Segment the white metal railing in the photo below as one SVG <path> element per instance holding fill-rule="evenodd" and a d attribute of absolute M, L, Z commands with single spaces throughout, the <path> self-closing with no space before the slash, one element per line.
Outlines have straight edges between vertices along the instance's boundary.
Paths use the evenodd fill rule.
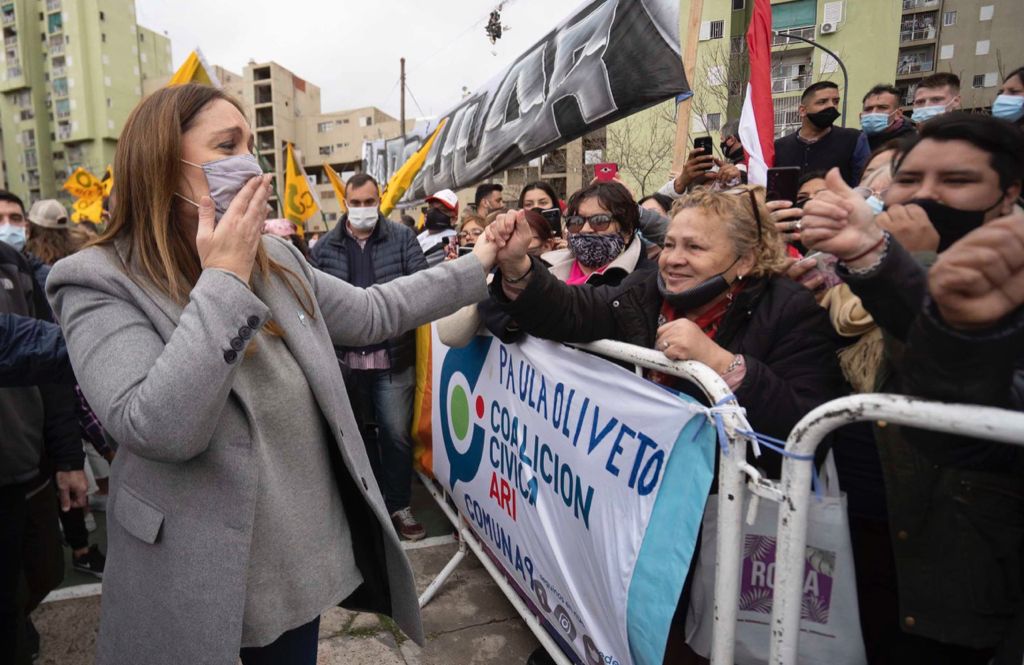
<path fill-rule="evenodd" d="M 937 35 L 937 31 L 934 25 L 902 29 L 900 33 L 900 43 L 906 42 L 924 40 L 935 39 Z"/>
<path fill-rule="evenodd" d="M 733 665 L 734 639 L 738 610 L 742 556 L 742 514 L 747 474 L 759 480 L 761 475 L 746 462 L 747 446 L 745 437 L 738 435 L 737 431 L 749 431 L 749 425 L 739 411 L 726 411 L 722 415 L 726 434 L 729 438 L 729 454 L 719 450 L 719 486 L 718 540 L 716 546 L 715 602 L 711 660 L 712 665 Z M 491 561 L 479 539 L 460 516 L 448 505 L 445 490 L 428 477 L 418 472 L 432 496 L 458 531 L 460 542 L 459 550 L 418 599 L 421 609 L 429 602 L 467 554 L 467 547 L 474 553 L 557 665 L 571 665 L 569 660 L 512 586 L 507 581 L 503 572 Z M 632 364 L 636 367 L 651 369 L 688 380 L 701 390 L 711 404 L 721 403 L 733 393 L 718 374 L 705 365 L 692 361 L 670 361 L 661 352 L 610 340 L 569 345 L 611 359 Z M 733 397 L 725 406 L 738 406 Z M 694 551 L 693 566 L 699 553 Z"/>
<path fill-rule="evenodd" d="M 802 91 L 810 85 L 812 77 L 810 74 L 806 75 L 791 77 L 782 77 L 772 78 L 772 93 L 782 93 L 798 91 Z"/>
<path fill-rule="evenodd" d="M 61 10 L 61 0 L 47 0 L 46 5 L 47 12 L 55 12 Z"/>
<path fill-rule="evenodd" d="M 4 13 L 0 22 L 5 26 L 15 23 L 16 19 L 15 14 L 11 13 Z"/>
<path fill-rule="evenodd" d="M 57 134 L 58 140 L 67 140 L 71 138 L 72 132 L 71 128 L 59 128 Z"/>
<path fill-rule="evenodd" d="M 14 67 L 7 67 L 6 74 L 8 79 L 20 77 L 22 74 L 22 69 L 19 65 Z"/>
<path fill-rule="evenodd" d="M 815 35 L 815 25 L 793 28 L 776 31 L 772 37 L 772 46 L 777 46 L 791 44 L 804 44 L 796 40 L 789 40 L 786 35 L 794 35 L 799 37 L 803 37 L 807 39 L 814 39 Z"/>
<path fill-rule="evenodd" d="M 934 60 L 908 60 L 902 62 L 898 65 L 897 72 L 899 75 L 931 71 L 934 67 Z"/>
<path fill-rule="evenodd" d="M 51 44 L 49 47 L 49 52 L 51 55 L 60 55 L 64 53 L 64 43 L 58 44 Z"/>
<path fill-rule="evenodd" d="M 788 454 L 813 455 L 823 438 L 835 429 L 853 422 L 881 420 L 888 423 L 977 438 L 1024 447 L 1024 413 L 974 405 L 940 403 L 904 396 L 884 394 L 863 394 L 837 399 L 818 407 L 805 416 L 792 431 L 786 446 Z M 812 464 L 786 456 L 784 460 L 780 487 L 783 499 L 779 509 L 770 655 L 770 665 L 796 665 L 800 633 L 800 621 L 812 471 Z"/>
<path fill-rule="evenodd" d="M 66 73 L 66 68 L 61 66 L 51 68 L 51 78 L 59 78 L 64 77 Z"/>
<path fill-rule="evenodd" d="M 18 42 L 17 35 L 12 35 L 4 37 L 4 47 L 13 47 L 17 46 Z"/>

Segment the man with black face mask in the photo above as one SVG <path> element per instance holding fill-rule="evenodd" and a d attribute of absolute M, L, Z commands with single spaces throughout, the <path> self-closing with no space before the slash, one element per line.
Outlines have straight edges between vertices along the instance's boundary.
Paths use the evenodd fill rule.
<path fill-rule="evenodd" d="M 827 171 L 834 167 L 838 167 L 844 180 L 853 187 L 856 183 L 871 153 L 866 135 L 859 130 L 832 126 L 840 116 L 839 110 L 840 100 L 838 85 L 828 81 L 821 81 L 810 86 L 803 92 L 799 108 L 802 124 L 798 131 L 775 140 L 775 167 L 796 166 L 806 171 Z"/>
<path fill-rule="evenodd" d="M 458 218 L 459 202 L 457 195 L 451 189 L 443 189 L 426 199 L 427 208 L 425 214 L 424 231 L 418 235 L 418 240 L 430 266 L 436 265 L 445 259 L 444 247 L 446 243 L 452 242 L 456 235 L 454 228 L 455 222 Z"/>

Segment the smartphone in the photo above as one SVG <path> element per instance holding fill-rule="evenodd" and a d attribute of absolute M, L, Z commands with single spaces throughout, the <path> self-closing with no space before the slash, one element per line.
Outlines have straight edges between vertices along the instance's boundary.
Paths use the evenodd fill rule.
<path fill-rule="evenodd" d="M 801 171 L 800 167 L 773 167 L 768 169 L 766 183 L 767 201 L 787 200 L 794 203 L 799 187 L 798 183 Z"/>
<path fill-rule="evenodd" d="M 702 156 L 712 156 L 713 145 L 712 138 L 708 136 L 708 137 L 695 137 L 693 143 L 695 149 L 702 149 Z"/>
<path fill-rule="evenodd" d="M 614 180 L 618 173 L 618 165 L 615 163 L 600 163 L 595 165 L 595 176 L 598 181 L 610 181 Z"/>
<path fill-rule="evenodd" d="M 458 248 L 457 255 L 462 256 L 469 254 L 473 252 L 473 246 L 462 246 Z"/>
<path fill-rule="evenodd" d="M 562 233 L 562 214 L 560 208 L 555 207 L 553 208 L 540 210 L 540 214 L 546 219 L 554 235 L 560 237 Z"/>

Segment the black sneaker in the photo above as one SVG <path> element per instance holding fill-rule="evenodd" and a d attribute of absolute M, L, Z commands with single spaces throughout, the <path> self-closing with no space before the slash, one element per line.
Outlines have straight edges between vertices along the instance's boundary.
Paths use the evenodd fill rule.
<path fill-rule="evenodd" d="M 97 545 L 91 545 L 87 553 L 77 557 L 73 557 L 73 568 L 78 571 L 95 576 L 96 577 L 102 579 L 105 566 L 105 557 L 100 551 Z"/>

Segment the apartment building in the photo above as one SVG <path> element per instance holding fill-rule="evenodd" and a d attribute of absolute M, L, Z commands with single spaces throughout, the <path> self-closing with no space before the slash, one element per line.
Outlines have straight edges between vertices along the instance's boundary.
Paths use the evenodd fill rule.
<path fill-rule="evenodd" d="M 137 25 L 134 0 L 0 0 L 0 29 L 4 38 L 0 67 L 0 143 L 3 149 L 3 184 L 27 201 L 58 196 L 69 199 L 59 188 L 68 175 L 81 165 L 99 176 L 113 160 L 117 139 L 128 114 L 142 97 L 144 80 L 168 76 L 171 71 L 171 44 L 165 36 Z"/>
<path fill-rule="evenodd" d="M 917 84 L 925 77 L 937 72 L 952 72 L 960 77 L 963 109 L 984 110 L 990 108 L 1005 75 L 1024 64 L 1024 41 L 1020 39 L 1021 27 L 1024 23 L 1024 2 L 1001 0 L 902 0 L 902 13 L 899 36 L 899 50 L 896 71 L 896 85 L 903 93 L 903 102 L 910 107 Z"/>

